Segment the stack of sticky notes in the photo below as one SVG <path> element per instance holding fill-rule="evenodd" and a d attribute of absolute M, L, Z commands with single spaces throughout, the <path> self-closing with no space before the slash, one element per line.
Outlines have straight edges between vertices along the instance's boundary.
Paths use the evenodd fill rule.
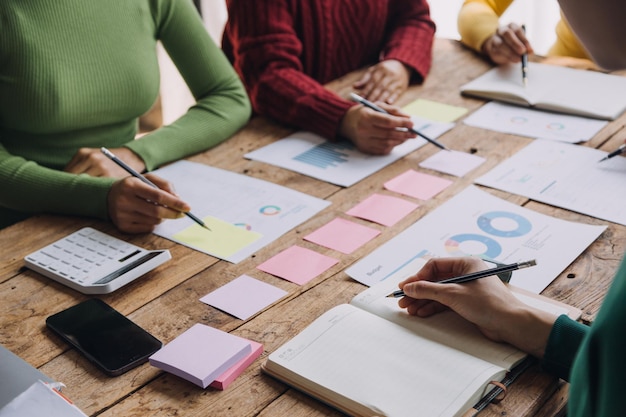
<path fill-rule="evenodd" d="M 254 342 L 202 324 L 196 324 L 149 357 L 149 361 L 151 365 L 185 379 L 203 388 L 210 386 L 217 389 L 224 389 L 262 353 L 263 347 L 260 343 Z"/>

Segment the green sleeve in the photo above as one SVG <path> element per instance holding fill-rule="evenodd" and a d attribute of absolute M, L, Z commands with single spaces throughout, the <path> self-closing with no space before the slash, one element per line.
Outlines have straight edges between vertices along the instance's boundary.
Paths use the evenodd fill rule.
<path fill-rule="evenodd" d="M 106 200 L 109 190 L 115 179 L 109 178 L 98 178 L 85 175 L 77 175 L 41 166 L 35 162 L 10 154 L 2 145 L 0 139 L 0 181 L 3 191 L 0 195 L 0 206 L 10 210 L 33 213 L 42 212 L 59 213 L 95 217 L 107 219 L 107 205 Z"/>
<path fill-rule="evenodd" d="M 156 13 L 157 22 L 157 36 L 172 59 L 197 101 L 186 113 L 173 123 L 126 145 L 144 160 L 147 170 L 151 170 L 161 165 L 210 148 L 229 138 L 248 121 L 251 113 L 250 103 L 242 83 L 220 48 L 212 41 L 191 1 L 162 1 Z"/>
<path fill-rule="evenodd" d="M 542 363 L 545 370 L 569 382 L 572 366 L 581 344 L 589 329 L 588 327 L 571 319 L 566 315 L 562 315 L 556 320 L 549 337 L 548 342 Z"/>

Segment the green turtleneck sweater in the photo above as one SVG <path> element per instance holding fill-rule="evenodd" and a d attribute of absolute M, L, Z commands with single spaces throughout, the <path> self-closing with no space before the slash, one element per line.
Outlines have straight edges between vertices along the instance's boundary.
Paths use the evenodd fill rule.
<path fill-rule="evenodd" d="M 148 170 L 211 147 L 227 139 L 247 121 L 250 115 L 250 104 L 240 80 L 220 50 L 210 38 L 190 0 L 1 0 L 0 6 L 0 228 L 29 213 L 47 212 L 107 218 L 106 198 L 114 179 L 71 174 L 61 171 L 80 147 L 128 147 L 142 158 Z M 197 101 L 180 119 L 135 141 L 138 117 L 148 111 L 158 95 L 160 82 L 156 46 L 161 42 L 179 70 Z"/>
<path fill-rule="evenodd" d="M 593 324 L 589 327 L 574 321 L 563 315 L 558 318 L 551 332 L 543 361 L 544 368 L 571 383 L 569 392 L 568 417 L 607 417 L 626 416 L 626 402 L 622 396 L 624 386 L 623 379 L 626 372 L 626 258 L 617 273 Z"/>

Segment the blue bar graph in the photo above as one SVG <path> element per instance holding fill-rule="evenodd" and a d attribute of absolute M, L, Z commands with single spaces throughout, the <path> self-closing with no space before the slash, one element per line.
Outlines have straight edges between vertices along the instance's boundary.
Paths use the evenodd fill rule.
<path fill-rule="evenodd" d="M 348 162 L 349 155 L 342 151 L 354 149 L 354 145 L 349 142 L 326 142 L 316 146 L 292 158 L 292 159 L 324 169 L 331 167 L 335 167 L 343 163 Z"/>

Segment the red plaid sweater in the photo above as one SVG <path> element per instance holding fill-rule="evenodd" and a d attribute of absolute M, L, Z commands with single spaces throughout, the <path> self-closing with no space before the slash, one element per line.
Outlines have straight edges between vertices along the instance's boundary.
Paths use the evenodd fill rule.
<path fill-rule="evenodd" d="M 223 49 L 243 80 L 256 112 L 297 128 L 312 131 L 328 138 L 333 138 L 337 135 L 341 119 L 353 104 L 326 89 L 322 85 L 349 72 L 385 59 L 396 59 L 413 69 L 412 82 L 421 82 L 429 71 L 435 27 L 429 15 L 429 6 L 424 0 L 228 0 L 229 18 L 224 32 Z"/>

